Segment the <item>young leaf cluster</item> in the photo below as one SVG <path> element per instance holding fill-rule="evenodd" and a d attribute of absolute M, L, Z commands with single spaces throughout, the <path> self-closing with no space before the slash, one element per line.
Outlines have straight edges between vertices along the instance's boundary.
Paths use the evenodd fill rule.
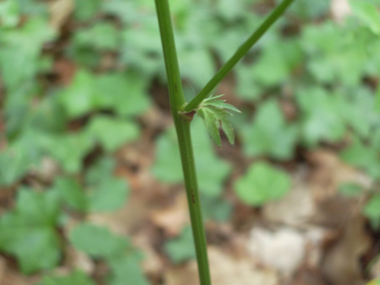
<path fill-rule="evenodd" d="M 232 116 L 232 112 L 241 113 L 238 109 L 231 105 L 220 99 L 223 95 L 217 96 L 211 96 L 203 101 L 199 107 L 197 108 L 197 112 L 204 122 L 208 132 L 215 143 L 220 147 L 221 145 L 221 139 L 219 131 L 219 128 L 222 128 L 228 139 L 229 143 L 233 145 L 235 142 L 235 136 L 233 128 L 228 118 Z"/>

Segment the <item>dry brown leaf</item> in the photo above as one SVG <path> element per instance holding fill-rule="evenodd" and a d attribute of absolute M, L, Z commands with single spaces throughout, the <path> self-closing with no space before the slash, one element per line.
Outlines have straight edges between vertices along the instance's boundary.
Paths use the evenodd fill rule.
<path fill-rule="evenodd" d="M 214 247 L 209 247 L 208 250 L 212 280 L 212 284 L 225 285 L 238 284 L 261 285 L 278 285 L 279 283 L 278 277 L 275 271 L 270 269 L 260 268 L 248 259 L 236 259 Z M 195 285 L 199 284 L 197 272 L 197 266 L 195 260 L 183 266 L 169 269 L 166 274 L 166 285 Z"/>
<path fill-rule="evenodd" d="M 188 205 L 186 195 L 183 190 L 176 198 L 174 204 L 169 207 L 162 209 L 153 211 L 151 216 L 152 220 L 156 225 L 164 230 L 168 236 L 178 236 L 182 229 L 183 229 L 184 225 L 189 223 Z"/>
<path fill-rule="evenodd" d="M 315 214 L 316 207 L 312 192 L 311 186 L 306 181 L 306 168 L 300 168 L 293 176 L 293 188 L 283 199 L 265 204 L 263 211 L 263 215 L 266 220 L 272 222 L 285 224 L 291 226 L 300 226 L 305 224 Z"/>
<path fill-rule="evenodd" d="M 360 263 L 360 259 L 368 250 L 371 244 L 369 237 L 365 230 L 365 219 L 358 213 L 354 213 L 347 219 L 343 229 L 344 229 L 343 236 L 334 244 L 330 248 L 327 252 L 323 260 L 321 267 L 323 273 L 333 285 L 358 285 L 365 284 L 365 280 L 363 278 L 363 274 Z"/>
<path fill-rule="evenodd" d="M 63 58 L 58 58 L 54 63 L 54 72 L 57 76 L 57 83 L 60 84 L 65 85 L 65 86 L 69 85 L 72 81 L 77 69 L 77 66 L 71 61 L 67 59 Z"/>
<path fill-rule="evenodd" d="M 321 273 L 315 270 L 311 270 L 307 268 L 302 268 L 296 275 L 290 284 L 293 285 L 326 285 L 327 283 L 323 276 L 322 277 Z"/>
<path fill-rule="evenodd" d="M 149 215 L 148 206 L 140 199 L 134 198 L 136 197 L 131 197 L 128 202 L 126 206 L 122 209 L 118 211 L 111 213 L 93 213 L 88 216 L 88 220 L 93 223 L 107 227 L 113 232 L 117 234 L 124 235 L 129 235 L 136 228 L 140 227 L 147 219 Z"/>
<path fill-rule="evenodd" d="M 260 228 L 255 228 L 251 231 L 248 245 L 248 249 L 252 256 L 260 260 L 264 264 L 279 271 L 283 276 L 289 276 L 298 269 L 298 268 L 304 260 L 306 247 L 306 239 L 303 234 L 291 228 L 285 227 L 272 232 L 266 229 Z"/>
<path fill-rule="evenodd" d="M 147 234 L 147 232 L 143 231 L 133 236 L 133 243 L 138 249 L 143 251 L 144 258 L 142 262 L 142 267 L 145 273 L 154 276 L 160 276 L 164 269 L 164 264 L 160 257 L 157 253 L 152 244 L 152 236 Z"/>
<path fill-rule="evenodd" d="M 7 263 L 6 259 L 0 256 L 0 285 L 30 285 L 34 284 L 38 281 L 39 277 L 37 276 L 30 277 L 24 276 L 20 274 L 19 270 L 16 270 L 7 265 Z"/>
<path fill-rule="evenodd" d="M 314 151 L 307 154 L 308 161 L 312 166 L 309 179 L 311 186 L 313 190 L 313 194 L 317 202 L 323 201 L 335 197 L 340 186 L 344 183 L 355 183 L 364 187 L 368 187 L 372 184 L 372 180 L 362 172 L 342 162 L 336 153 L 328 150 L 320 150 Z"/>
<path fill-rule="evenodd" d="M 79 251 L 73 247 L 69 246 L 66 251 L 65 266 L 72 268 L 80 269 L 81 270 L 89 275 L 93 275 L 95 268 L 95 264 L 94 262 L 86 253 Z"/>
<path fill-rule="evenodd" d="M 72 0 L 57 0 L 49 4 L 49 8 L 51 15 L 50 25 L 57 31 L 59 31 L 74 10 L 74 1 Z"/>
<path fill-rule="evenodd" d="M 350 6 L 348 0 L 332 0 L 331 3 L 331 12 L 333 19 L 337 21 L 338 23 L 342 23 L 344 19 L 352 13 L 351 7 Z"/>
<path fill-rule="evenodd" d="M 2 281 L 4 277 L 6 268 L 6 262 L 4 258 L 0 256 L 0 284 L 2 284 Z"/>

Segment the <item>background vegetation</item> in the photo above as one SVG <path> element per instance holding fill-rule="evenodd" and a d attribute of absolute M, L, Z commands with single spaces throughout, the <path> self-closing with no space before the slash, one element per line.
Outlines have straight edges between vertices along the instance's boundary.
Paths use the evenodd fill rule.
<path fill-rule="evenodd" d="M 0 104 L 1 108 L 0 175 L 0 283 L 5 285 L 32 284 L 133 284 L 186 284 L 177 276 L 187 276 L 194 253 L 183 200 L 182 173 L 174 130 L 171 121 L 162 53 L 153 0 L 65 0 L 49 1 L 27 0 L 5 0 L 0 3 Z M 225 94 L 225 98 L 243 112 L 233 117 L 237 140 L 236 147 L 229 146 L 227 138 L 222 135 L 222 149 L 213 145 L 200 119 L 196 117 L 192 127 L 196 160 L 210 246 L 225 253 L 234 265 L 255 237 L 254 229 L 263 228 L 275 233 L 284 228 L 305 234 L 310 227 L 320 227 L 324 233 L 318 248 L 319 259 L 310 265 L 304 254 L 297 266 L 286 271 L 274 261 L 263 258 L 257 262 L 267 267 L 274 283 L 258 284 L 349 284 L 344 278 L 362 283 L 380 275 L 376 256 L 380 250 L 380 84 L 380 21 L 378 0 L 331 1 L 327 0 L 311 1 L 297 0 L 293 6 L 224 81 L 214 95 Z M 277 3 L 267 0 L 171 1 L 181 70 L 187 98 L 193 97 Z M 351 236 L 355 220 L 369 245 L 353 254 L 344 246 L 343 255 L 347 262 L 333 268 L 337 275 L 327 270 L 331 251 Z M 293 191 L 301 187 L 306 189 L 315 208 L 305 217 L 296 210 L 303 211 L 306 202 Z M 251 284 L 240 279 L 242 274 L 234 273 L 236 284 Z M 275 216 L 275 209 L 285 204 L 285 214 Z M 296 220 L 286 220 L 286 213 L 296 213 Z M 351 249 L 364 244 L 361 240 L 355 240 Z M 286 204 L 290 197 L 295 197 L 296 203 Z M 353 265 L 356 279 L 352 279 Z"/>

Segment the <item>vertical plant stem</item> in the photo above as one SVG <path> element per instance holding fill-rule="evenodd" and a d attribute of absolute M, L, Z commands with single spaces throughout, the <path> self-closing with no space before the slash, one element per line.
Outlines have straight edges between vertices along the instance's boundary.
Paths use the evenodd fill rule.
<path fill-rule="evenodd" d="M 239 48 L 235 53 L 220 69 L 215 75 L 207 84 L 198 94 L 197 96 L 186 105 L 184 111 L 189 112 L 197 108 L 200 104 L 226 76 L 238 62 L 266 32 L 276 21 L 284 12 L 294 0 L 284 0 L 281 4 L 277 6 L 259 27 Z"/>
<path fill-rule="evenodd" d="M 193 151 L 190 130 L 190 119 L 180 114 L 181 107 L 184 105 L 185 101 L 179 68 L 175 44 L 174 35 L 171 18 L 168 0 L 155 0 L 161 36 L 169 88 L 169 94 L 172 114 L 176 129 L 179 145 L 186 189 L 189 208 L 198 264 L 199 276 L 201 285 L 207 285 L 211 284 L 207 252 L 207 247 L 199 195 Z"/>

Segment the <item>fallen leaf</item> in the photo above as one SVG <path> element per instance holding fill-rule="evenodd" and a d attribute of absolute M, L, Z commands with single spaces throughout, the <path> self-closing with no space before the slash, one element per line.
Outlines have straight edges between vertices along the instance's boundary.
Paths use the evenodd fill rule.
<path fill-rule="evenodd" d="M 331 8 L 332 16 L 338 23 L 342 23 L 345 18 L 351 14 L 352 14 L 351 8 L 348 2 L 348 0 L 332 0 L 331 3 Z"/>
<path fill-rule="evenodd" d="M 301 226 L 308 222 L 315 212 L 316 211 L 316 207 L 311 187 L 306 180 L 307 169 L 303 168 L 299 168 L 297 172 L 293 176 L 293 188 L 287 195 L 280 200 L 267 203 L 263 209 L 263 214 L 266 219 L 271 222 L 280 223 L 292 226 Z"/>
<path fill-rule="evenodd" d="M 313 187 L 313 194 L 317 202 L 325 200 L 336 196 L 338 188 L 344 183 L 354 183 L 366 188 L 372 184 L 372 179 L 362 172 L 344 163 L 335 152 L 323 149 L 307 153 L 307 159 L 312 168 L 310 174 L 309 180 Z"/>
<path fill-rule="evenodd" d="M 8 264 L 7 263 L 6 259 L 2 257 L 0 257 L 0 284 L 3 285 L 30 285 L 35 284 L 38 280 L 38 276 L 28 277 L 25 276 L 20 274 L 19 270 L 16 270 L 13 268 Z"/>
<path fill-rule="evenodd" d="M 340 239 L 336 241 L 326 253 L 321 265 L 322 271 L 332 285 L 360 285 L 365 284 L 365 280 L 363 278 L 362 268 L 360 262 L 360 258 L 366 253 L 370 246 L 370 241 L 367 233 L 365 229 L 365 219 L 357 212 L 348 216 L 343 227 L 344 230 L 343 235 Z"/>
<path fill-rule="evenodd" d="M 68 19 L 70 15 L 74 10 L 75 6 L 74 5 L 74 1 L 72 0 L 58 0 L 50 3 L 49 4 L 49 8 L 51 15 L 50 25 L 55 29 L 53 30 L 59 31 Z"/>
<path fill-rule="evenodd" d="M 247 246 L 249 251 L 254 257 L 259 259 L 262 263 L 281 272 L 285 276 L 290 276 L 301 264 L 305 256 L 306 238 L 299 232 L 291 228 L 285 227 L 273 232 L 262 228 L 252 228 L 250 235 L 250 239 Z"/>
<path fill-rule="evenodd" d="M 79 251 L 73 247 L 69 246 L 67 250 L 66 257 L 66 265 L 70 268 L 80 269 L 80 270 L 84 272 L 88 275 L 92 275 L 94 272 L 95 268 L 95 264 L 94 262 L 86 253 Z"/>
<path fill-rule="evenodd" d="M 143 231 L 133 236 L 133 244 L 143 252 L 144 258 L 141 264 L 144 271 L 147 274 L 155 276 L 161 276 L 164 269 L 164 264 L 161 259 L 157 252 L 154 248 L 152 244 L 152 236 L 147 231 Z"/>
<path fill-rule="evenodd" d="M 170 206 L 166 208 L 158 210 L 154 210 L 152 214 L 152 219 L 154 223 L 165 231 L 168 236 L 178 236 L 185 224 L 189 223 L 188 205 L 186 195 L 184 191 L 176 196 L 174 203 Z"/>
<path fill-rule="evenodd" d="M 225 253 L 220 249 L 213 247 L 209 247 L 208 250 L 211 274 L 213 284 L 224 285 L 238 284 L 261 285 L 276 285 L 280 284 L 277 275 L 275 271 L 267 268 L 263 268 L 256 265 L 250 259 L 246 258 L 237 259 Z M 167 271 L 165 277 L 166 285 L 197 285 L 199 284 L 197 272 L 197 266 L 195 260 L 183 266 L 172 268 Z"/>

